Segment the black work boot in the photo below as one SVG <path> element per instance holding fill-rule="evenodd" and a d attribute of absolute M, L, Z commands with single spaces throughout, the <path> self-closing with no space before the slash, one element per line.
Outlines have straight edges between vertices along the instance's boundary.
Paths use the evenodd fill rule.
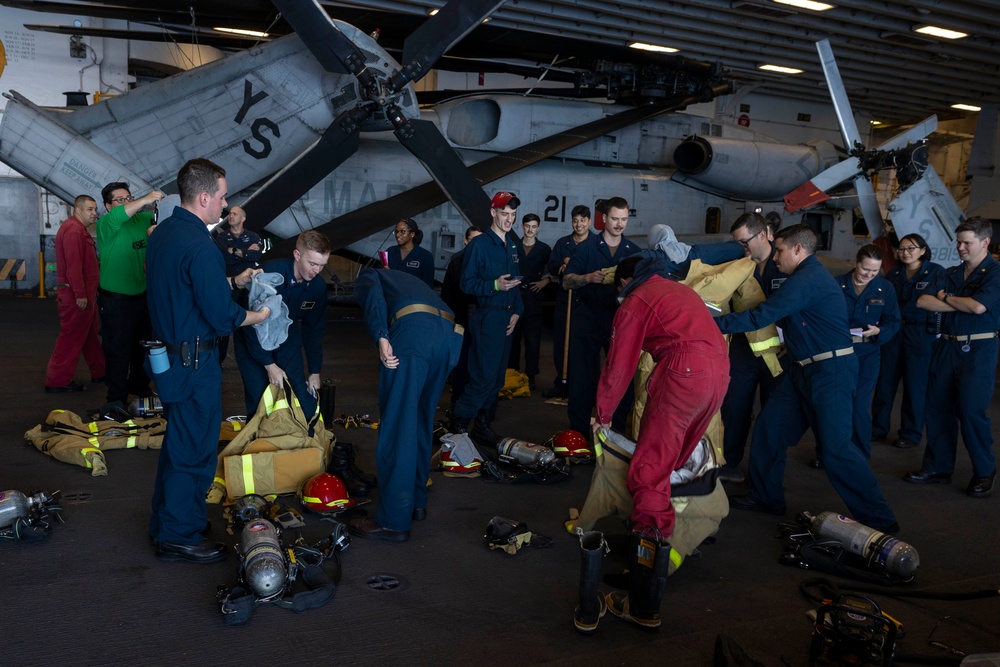
<path fill-rule="evenodd" d="M 659 530 L 654 528 L 644 528 L 643 531 L 632 531 L 629 558 L 629 592 L 611 592 L 606 597 L 606 604 L 612 613 L 622 619 L 632 622 L 649 631 L 658 631 L 661 623 L 659 611 L 668 576 L 670 547 L 663 538 Z"/>
<path fill-rule="evenodd" d="M 365 472 L 356 465 L 356 452 L 352 443 L 338 443 L 333 448 L 338 448 L 342 447 L 346 451 L 345 455 L 352 473 L 356 478 L 371 488 L 377 487 L 377 480 L 376 476 Z"/>
<path fill-rule="evenodd" d="M 370 487 L 362 480 L 357 477 L 351 469 L 351 463 L 347 453 L 348 450 L 341 444 L 335 444 L 331 450 L 331 459 L 327 469 L 328 472 L 338 477 L 344 484 L 349 495 L 353 497 L 362 497 L 367 496 L 370 492 Z"/>
<path fill-rule="evenodd" d="M 450 418 L 448 424 L 448 432 L 455 434 L 462 434 L 467 433 L 468 420 L 457 416 L 453 413 Z"/>
<path fill-rule="evenodd" d="M 471 436 L 476 443 L 484 446 L 495 447 L 500 440 L 500 436 L 493 431 L 489 417 L 485 410 L 480 410 L 474 421 Z"/>
<path fill-rule="evenodd" d="M 579 586 L 579 603 L 574 612 L 574 626 L 581 634 L 592 635 L 596 630 L 599 622 L 607 610 L 605 601 L 598 589 L 603 558 L 608 549 L 602 533 L 598 531 L 578 531 L 581 549 L 581 566 Z"/>

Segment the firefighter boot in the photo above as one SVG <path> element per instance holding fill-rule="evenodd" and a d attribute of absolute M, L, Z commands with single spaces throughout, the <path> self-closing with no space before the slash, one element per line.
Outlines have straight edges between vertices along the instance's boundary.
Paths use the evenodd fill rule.
<path fill-rule="evenodd" d="M 370 487 L 355 475 L 351 467 L 351 461 L 348 455 L 348 450 L 343 444 L 337 443 L 331 450 L 331 460 L 326 471 L 341 479 L 350 497 L 364 497 L 369 495 Z"/>
<path fill-rule="evenodd" d="M 632 622 L 649 631 L 658 631 L 661 623 L 659 611 L 668 575 L 670 548 L 656 528 L 647 528 L 640 531 L 632 531 L 629 559 L 629 592 L 611 592 L 606 597 L 606 604 L 612 613 L 622 619 Z"/>
<path fill-rule="evenodd" d="M 485 446 L 495 447 L 501 438 L 493 431 L 489 417 L 485 410 L 480 410 L 475 419 L 471 436 L 476 443 Z"/>
<path fill-rule="evenodd" d="M 453 412 L 449 420 L 447 429 L 449 433 L 458 434 L 467 433 L 468 420 L 457 416 Z"/>
<path fill-rule="evenodd" d="M 579 535 L 581 550 L 581 566 L 579 586 L 579 603 L 574 612 L 574 625 L 581 634 L 590 635 L 596 631 L 599 622 L 607 610 L 605 601 L 598 589 L 603 558 L 608 549 L 602 533 L 598 531 L 583 532 L 581 528 L 577 533 Z"/>
<path fill-rule="evenodd" d="M 352 443 L 339 443 L 334 445 L 334 449 L 341 447 L 345 448 L 346 452 L 346 458 L 353 476 L 371 488 L 377 487 L 377 480 L 376 476 L 365 472 L 356 465 L 356 452 Z"/>

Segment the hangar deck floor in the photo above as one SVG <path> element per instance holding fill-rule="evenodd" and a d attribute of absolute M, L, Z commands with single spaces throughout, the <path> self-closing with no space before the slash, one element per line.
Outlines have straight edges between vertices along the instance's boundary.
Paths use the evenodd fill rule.
<path fill-rule="evenodd" d="M 158 455 L 152 451 L 109 451 L 107 477 L 93 478 L 86 469 L 54 461 L 24 443 L 23 434 L 57 407 L 84 414 L 103 402 L 103 386 L 64 396 L 43 393 L 44 369 L 59 328 L 53 302 L 0 295 L 7 353 L 0 370 L 0 489 L 38 489 L 91 494 L 87 499 L 64 502 L 65 520 L 44 544 L 0 543 L 0 566 L 5 616 L 0 665 L 230 665 L 307 664 L 362 665 L 557 664 L 709 666 L 716 634 L 729 634 L 763 665 L 806 665 L 812 627 L 804 613 L 815 606 L 799 593 L 798 583 L 819 575 L 777 564 L 785 543 L 776 538 L 777 517 L 735 511 L 724 521 L 714 543 L 705 545 L 667 584 L 661 632 L 651 635 L 607 615 L 593 638 L 580 637 L 571 626 L 579 567 L 578 542 L 561 528 L 569 507 L 581 506 L 592 468 L 575 467 L 571 481 L 555 485 L 503 485 L 434 475 L 428 519 L 415 525 L 408 544 L 355 541 L 341 556 L 343 573 L 335 598 L 325 607 L 298 615 L 265 604 L 244 628 L 226 627 L 214 601 L 216 586 L 235 583 L 236 558 L 208 566 L 159 563 L 145 538 L 150 491 Z M 960 450 L 954 483 L 920 488 L 901 481 L 902 472 L 919 467 L 921 451 L 875 446 L 871 463 L 903 527 L 899 537 L 917 547 L 921 560 L 915 587 L 941 593 L 1000 588 L 998 498 L 974 500 L 962 493 L 970 472 L 967 454 Z M 929 638 L 970 653 L 1000 650 L 1000 602 L 894 599 L 880 593 L 873 597 L 907 628 L 898 653 L 948 658 Z M 354 308 L 331 308 L 323 376 L 337 381 L 337 412 L 377 414 L 377 359 Z M 786 479 L 789 511 L 845 510 L 822 473 L 806 466 L 814 447 L 806 440 L 790 451 Z M 496 431 L 536 442 L 565 427 L 565 413 L 537 395 L 501 403 Z M 524 521 L 535 531 L 555 539 L 549 549 L 522 549 L 516 556 L 487 550 L 481 537 L 494 514 Z M 358 447 L 364 468 L 372 469 L 377 431 L 335 427 L 337 437 Z M 232 358 L 224 363 L 223 406 L 227 414 L 241 412 L 242 387 Z M 625 555 L 623 526 L 611 521 L 604 527 L 613 540 L 604 572 L 620 571 Z M 402 585 L 392 591 L 374 590 L 365 581 L 380 572 L 395 575 Z M 330 530 L 312 514 L 303 533 L 312 542 Z M 224 533 L 219 508 L 211 507 L 214 539 L 237 542 Z M 82 363 L 77 378 L 89 379 Z"/>

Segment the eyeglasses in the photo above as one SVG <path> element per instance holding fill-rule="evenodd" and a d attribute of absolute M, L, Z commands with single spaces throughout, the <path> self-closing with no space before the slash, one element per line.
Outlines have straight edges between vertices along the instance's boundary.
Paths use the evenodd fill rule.
<path fill-rule="evenodd" d="M 118 197 L 111 199 L 111 203 L 118 205 L 129 202 L 133 201 L 133 197 L 129 196 L 125 196 L 123 197 Z"/>
<path fill-rule="evenodd" d="M 400 235 L 412 233 L 410 230 L 406 229 L 396 229 L 393 233 L 394 236 L 400 236 Z"/>
<path fill-rule="evenodd" d="M 919 251 L 921 248 L 915 245 L 913 246 L 898 246 L 898 253 L 907 253 Z"/>
<path fill-rule="evenodd" d="M 750 241 L 757 237 L 761 233 L 758 233 L 746 238 L 741 240 L 737 239 L 737 242 L 741 244 L 743 247 L 748 248 Z"/>

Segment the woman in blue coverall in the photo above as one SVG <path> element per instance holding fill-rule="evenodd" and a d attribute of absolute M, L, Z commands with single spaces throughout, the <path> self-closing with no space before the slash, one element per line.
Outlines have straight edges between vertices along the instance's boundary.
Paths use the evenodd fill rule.
<path fill-rule="evenodd" d="M 940 315 L 917 307 L 917 299 L 924 294 L 934 294 L 934 283 L 944 268 L 930 260 L 931 252 L 924 238 L 916 233 L 904 236 L 898 247 L 900 263 L 885 276 L 895 289 L 901 311 L 902 323 L 900 335 L 881 348 L 881 370 L 872 406 L 873 440 L 887 439 L 891 425 L 891 415 L 899 381 L 903 378 L 903 393 L 898 436 L 892 444 L 899 448 L 910 448 L 918 446 L 922 440 L 927 386 L 931 360 L 932 346 L 936 336 Z"/>
<path fill-rule="evenodd" d="M 397 246 L 390 246 L 387 250 L 388 268 L 405 272 L 420 279 L 430 287 L 434 287 L 434 262 L 433 255 L 427 250 L 419 246 L 423 238 L 423 233 L 414 220 L 406 218 L 398 221 L 393 232 Z"/>
<path fill-rule="evenodd" d="M 872 425 L 871 409 L 872 397 L 879 375 L 880 363 L 880 347 L 891 341 L 899 329 L 901 320 L 897 298 L 892 284 L 880 275 L 883 255 L 881 249 L 872 243 L 859 248 L 854 270 L 837 278 L 843 290 L 846 302 L 854 352 L 859 364 L 858 379 L 853 405 L 852 432 L 852 442 L 866 458 L 870 458 Z"/>

